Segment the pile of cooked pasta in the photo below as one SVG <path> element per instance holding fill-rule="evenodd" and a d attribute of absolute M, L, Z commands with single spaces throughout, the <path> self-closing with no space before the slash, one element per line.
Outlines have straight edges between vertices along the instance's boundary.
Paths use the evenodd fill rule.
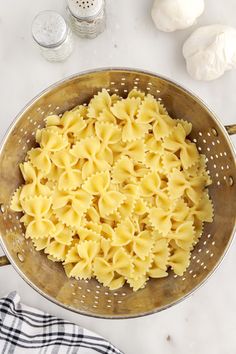
<path fill-rule="evenodd" d="M 98 281 L 112 290 L 120 288 L 126 281 L 135 291 L 144 287 L 148 279 L 166 277 L 170 268 L 180 277 L 189 265 L 191 252 L 201 236 L 204 222 L 213 222 L 213 207 L 206 187 L 212 183 L 207 171 L 205 156 L 199 154 L 195 144 L 187 138 L 192 128 L 191 123 L 180 119 L 172 119 L 162 104 L 152 96 L 133 89 L 125 99 L 103 90 L 91 99 L 88 105 L 80 105 L 60 116 L 52 115 L 47 117 L 45 127 L 36 132 L 37 147 L 28 151 L 25 161 L 20 166 L 25 183 L 16 190 L 11 201 L 11 210 L 24 213 L 21 219 L 25 226 L 25 237 L 30 238 L 38 251 L 44 250 L 50 260 L 57 262 L 62 262 L 67 276 L 79 279 L 89 279 L 94 276 Z"/>

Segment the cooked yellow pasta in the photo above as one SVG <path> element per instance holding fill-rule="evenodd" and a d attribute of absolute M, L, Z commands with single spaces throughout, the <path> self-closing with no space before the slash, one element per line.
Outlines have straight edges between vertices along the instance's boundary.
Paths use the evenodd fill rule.
<path fill-rule="evenodd" d="M 212 183 L 207 170 L 205 155 L 199 155 L 196 145 L 187 138 L 192 129 L 192 124 L 184 120 L 171 118 L 163 105 L 151 95 L 135 89 L 129 92 L 127 98 L 122 98 L 104 89 L 90 100 L 88 106 L 80 105 L 62 115 L 53 115 L 46 117 L 44 128 L 36 132 L 36 141 L 39 145 L 27 152 L 26 160 L 19 165 L 25 183 L 12 194 L 11 210 L 23 213 L 20 220 L 25 226 L 25 238 L 31 238 L 36 250 L 44 252 L 51 261 L 62 262 L 67 276 L 79 279 L 88 279 L 95 277 L 98 281 L 112 290 L 120 288 L 127 282 L 135 291 L 145 286 L 149 278 L 160 278 L 168 276 L 169 269 L 181 277 L 190 263 L 191 252 L 203 233 L 204 222 L 213 222 L 213 206 L 206 187 Z"/>

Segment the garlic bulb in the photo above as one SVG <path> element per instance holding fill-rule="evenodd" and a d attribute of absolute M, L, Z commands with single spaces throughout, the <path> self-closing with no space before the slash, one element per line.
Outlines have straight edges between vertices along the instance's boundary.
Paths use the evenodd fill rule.
<path fill-rule="evenodd" d="M 151 15 L 154 22 L 157 28 L 162 31 L 168 32 L 172 32 L 176 30 L 183 29 L 191 26 L 195 23 L 197 18 L 203 13 L 205 5 L 203 0 L 155 0 L 153 4 Z"/>
<path fill-rule="evenodd" d="M 216 79 L 223 75 L 225 71 L 236 68 L 236 30 L 235 28 L 223 25 L 216 24 L 207 26 L 201 27 L 194 31 L 186 41 L 183 47 L 183 54 L 186 60 L 187 70 L 194 79 L 207 81 Z"/>

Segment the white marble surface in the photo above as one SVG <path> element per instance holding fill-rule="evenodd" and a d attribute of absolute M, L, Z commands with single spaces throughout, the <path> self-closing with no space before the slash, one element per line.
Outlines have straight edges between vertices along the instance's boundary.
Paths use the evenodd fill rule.
<path fill-rule="evenodd" d="M 76 39 L 76 47 L 74 53 L 65 63 L 53 64 L 45 62 L 31 42 L 30 27 L 33 16 L 40 10 L 54 9 L 64 13 L 64 0 L 42 0 L 38 1 L 18 0 L 0 1 L 0 98 L 1 114 L 0 137 L 2 137 L 6 129 L 20 109 L 41 90 L 58 80 L 82 70 L 108 66 L 123 66 L 145 69 L 166 75 L 191 89 L 206 101 L 221 119 L 224 124 L 236 123 L 235 97 L 236 81 L 236 71 L 228 73 L 222 78 L 214 82 L 208 83 L 195 82 L 187 75 L 181 53 L 182 43 L 195 27 L 172 34 L 166 34 L 156 31 L 150 17 L 151 0 L 107 0 L 107 30 L 95 40 Z M 104 335 L 127 354 L 232 354 L 236 353 L 236 337 L 235 333 L 236 323 L 236 287 L 234 271 L 236 267 L 236 246 L 235 241 L 219 270 L 197 293 L 177 306 L 158 314 L 139 319 L 110 321 L 90 318 L 78 315 L 57 306 L 40 296 L 23 281 L 11 266 L 0 268 L 0 297 L 12 290 L 17 290 L 25 303 L 72 321 Z M 235 0 L 219 1 L 207 0 L 205 14 L 199 19 L 199 24 L 221 23 L 236 26 L 235 12 L 236 8 Z"/>

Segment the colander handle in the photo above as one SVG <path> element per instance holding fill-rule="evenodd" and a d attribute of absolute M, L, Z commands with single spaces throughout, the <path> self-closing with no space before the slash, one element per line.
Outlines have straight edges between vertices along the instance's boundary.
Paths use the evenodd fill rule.
<path fill-rule="evenodd" d="M 234 125 L 229 125 L 225 126 L 225 128 L 227 131 L 229 135 L 233 135 L 236 134 L 236 124 L 232 124 Z"/>
<path fill-rule="evenodd" d="M 0 256 L 0 267 L 3 266 L 11 264 L 10 263 L 10 262 L 6 256 Z"/>

